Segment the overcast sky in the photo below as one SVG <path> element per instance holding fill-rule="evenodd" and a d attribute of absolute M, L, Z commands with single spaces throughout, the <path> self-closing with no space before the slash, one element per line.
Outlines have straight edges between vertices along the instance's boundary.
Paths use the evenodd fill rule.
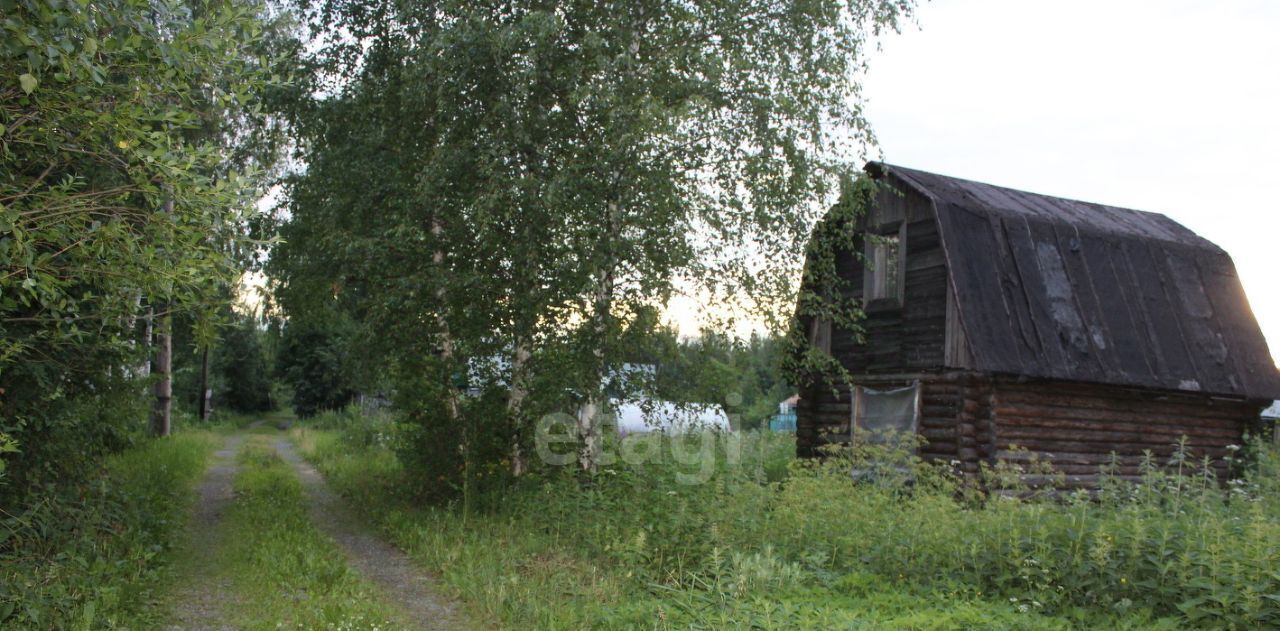
<path fill-rule="evenodd" d="M 919 7 L 917 27 L 885 39 L 864 84 L 868 115 L 887 162 L 1039 193 L 1164 213 L 1230 252 L 1274 356 L 1280 356 L 1280 129 L 1280 0 L 937 0 Z"/>

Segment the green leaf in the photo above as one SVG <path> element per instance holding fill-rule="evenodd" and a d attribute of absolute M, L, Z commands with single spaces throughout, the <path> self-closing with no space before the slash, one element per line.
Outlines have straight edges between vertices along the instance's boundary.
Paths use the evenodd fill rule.
<path fill-rule="evenodd" d="M 38 81 L 34 76 L 29 73 L 25 73 L 19 76 L 19 83 L 24 92 L 29 95 L 35 90 L 38 85 Z"/>

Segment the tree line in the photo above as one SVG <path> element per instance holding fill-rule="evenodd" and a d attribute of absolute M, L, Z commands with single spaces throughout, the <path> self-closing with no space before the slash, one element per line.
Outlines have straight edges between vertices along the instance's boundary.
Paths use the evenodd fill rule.
<path fill-rule="evenodd" d="M 149 402 L 154 433 L 167 432 L 177 356 L 178 394 L 191 398 L 180 378 L 218 342 L 270 344 L 304 414 L 343 403 L 358 391 L 388 393 L 409 432 L 402 453 L 430 478 L 460 489 L 476 463 L 505 461 L 514 476 L 528 471 L 532 420 L 550 411 L 575 411 L 579 467 L 592 473 L 605 438 L 599 422 L 609 404 L 609 377 L 629 360 L 681 347 L 653 316 L 679 291 L 712 297 L 724 317 L 760 317 L 780 332 L 793 315 L 800 263 L 812 228 L 873 138 L 862 113 L 859 74 L 875 37 L 910 18 L 910 0 L 754 0 L 662 2 L 304 0 L 275 4 L 198 0 L 106 0 L 89 3 L 0 0 L 0 155 L 0 329 L 0 450 L 17 487 L 79 469 L 131 439 Z M 241 321 L 227 308 L 243 271 L 262 268 L 269 277 L 274 330 Z M 670 398 L 689 401 L 721 398 L 744 384 L 694 388 L 678 378 L 667 385 Z M 712 336 L 698 342 L 705 356 L 731 366 L 729 343 Z M 778 379 L 752 386 L 753 403 L 779 395 Z M 264 193 L 275 185 L 283 202 L 270 214 L 259 211 Z M 761 340 L 737 357 L 780 356 Z M 245 387 L 246 409 L 273 395 Z"/>

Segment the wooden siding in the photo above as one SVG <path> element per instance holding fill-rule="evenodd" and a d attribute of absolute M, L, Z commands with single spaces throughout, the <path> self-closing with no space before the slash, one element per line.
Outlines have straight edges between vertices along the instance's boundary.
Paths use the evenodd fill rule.
<path fill-rule="evenodd" d="M 887 190 L 881 193 L 876 208 L 866 220 L 871 230 L 898 219 L 906 222 L 904 300 L 900 308 L 872 310 L 861 324 L 866 342 L 858 342 L 849 330 L 837 327 L 833 330 L 831 352 L 854 374 L 898 373 L 938 369 L 943 367 L 947 317 L 947 273 L 936 221 L 929 200 L 913 192 L 900 194 Z M 838 271 L 850 283 L 846 290 L 849 297 L 862 297 L 864 264 L 854 253 L 862 251 L 863 243 L 859 238 L 845 251 L 839 253 L 837 261 Z"/>
<path fill-rule="evenodd" d="M 1222 458 L 1231 454 L 1230 445 L 1242 445 L 1243 434 L 1256 420 L 1261 407 L 1259 402 L 1214 398 L 1208 396 L 1057 382 L 1032 382 L 1028 383 L 998 383 L 993 386 L 994 456 L 1005 461 L 1026 462 L 1032 457 L 1051 463 L 1055 469 L 1068 476 L 1068 486 L 1094 486 L 1100 467 L 1111 463 L 1114 451 L 1117 475 L 1128 477 L 1138 476 L 1145 452 L 1150 451 L 1160 464 L 1165 464 L 1184 435 L 1194 461 L 1212 457 L 1217 474 L 1225 477 L 1227 470 Z"/>

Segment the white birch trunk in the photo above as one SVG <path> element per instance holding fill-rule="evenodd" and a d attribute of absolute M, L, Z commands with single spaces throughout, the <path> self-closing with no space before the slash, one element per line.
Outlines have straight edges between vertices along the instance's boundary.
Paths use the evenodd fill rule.
<path fill-rule="evenodd" d="M 528 465 L 522 442 L 525 427 L 524 404 L 528 394 L 528 362 L 531 356 L 530 346 L 525 336 L 518 336 L 515 342 L 512 361 L 511 382 L 508 395 L 507 410 L 511 425 L 510 448 L 510 463 L 512 476 L 519 477 L 527 471 Z"/>
<path fill-rule="evenodd" d="M 579 440 L 579 464 L 584 471 L 591 473 L 597 472 L 603 447 L 601 424 L 603 408 L 603 382 L 607 366 L 606 341 L 615 287 L 615 273 L 616 260 L 612 248 L 617 236 L 619 207 L 616 202 L 609 202 L 606 213 L 606 229 L 605 260 L 596 275 L 591 324 L 596 343 L 593 353 L 592 383 L 588 384 L 586 399 L 580 409 L 577 421 Z"/>
<path fill-rule="evenodd" d="M 443 285 L 437 289 L 436 296 L 440 304 L 436 317 L 439 334 L 441 356 L 447 366 L 451 364 L 455 357 L 456 350 L 445 311 L 445 302 L 447 298 L 447 290 Z M 446 414 L 450 422 L 457 423 L 460 417 L 460 400 L 456 389 L 451 382 L 446 389 Z M 444 258 L 443 246 L 437 245 L 432 255 L 432 261 L 439 268 L 443 266 Z M 438 239 L 443 231 L 443 227 L 439 219 L 432 218 L 432 234 Z M 466 454 L 466 435 L 463 431 L 464 438 L 461 447 L 464 457 Z"/>

